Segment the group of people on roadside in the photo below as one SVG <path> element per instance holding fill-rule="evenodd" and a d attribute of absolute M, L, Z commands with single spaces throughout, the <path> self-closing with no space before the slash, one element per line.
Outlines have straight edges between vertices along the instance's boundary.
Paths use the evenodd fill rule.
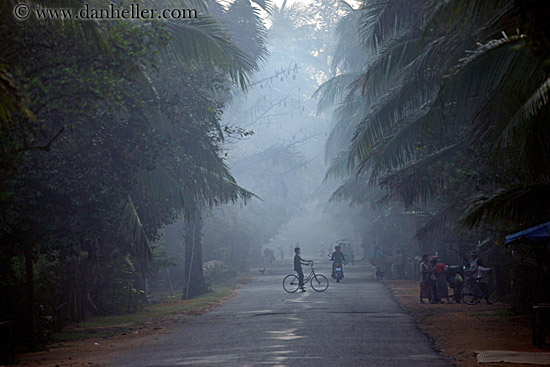
<path fill-rule="evenodd" d="M 464 281 L 463 276 L 457 271 L 450 280 L 446 275 L 448 267 L 440 261 L 437 256 L 430 257 L 428 254 L 424 254 L 420 266 L 420 273 L 421 277 L 420 288 L 420 303 L 425 303 L 423 299 L 427 299 L 430 303 L 443 303 L 443 299 L 447 298 L 447 303 L 451 303 L 448 291 L 448 280 L 454 290 L 453 301 L 460 303 L 460 297 Z M 470 252 L 470 262 L 469 266 L 466 270 L 466 275 L 468 275 L 472 282 L 474 280 L 481 291 L 481 295 L 490 305 L 487 283 L 487 274 L 493 269 L 485 267 L 483 261 L 478 256 L 478 251 L 474 250 Z"/>
<path fill-rule="evenodd" d="M 438 257 L 434 256 L 430 259 L 429 254 L 424 254 L 420 266 L 421 281 L 420 286 L 420 303 L 424 303 L 424 298 L 428 299 L 430 303 L 443 303 L 443 299 L 446 298 L 449 304 L 449 296 L 446 276 L 445 273 L 447 266 L 439 261 Z"/>

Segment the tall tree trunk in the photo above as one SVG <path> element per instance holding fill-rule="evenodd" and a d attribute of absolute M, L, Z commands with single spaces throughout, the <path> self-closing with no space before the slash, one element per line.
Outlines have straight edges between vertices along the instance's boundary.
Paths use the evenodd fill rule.
<path fill-rule="evenodd" d="M 170 296 L 174 296 L 174 290 L 173 285 L 171 279 L 170 273 L 168 268 L 166 268 L 165 271 L 166 278 L 169 286 Z"/>
<path fill-rule="evenodd" d="M 79 323 L 82 321 L 81 314 L 81 293 L 80 274 L 80 270 L 81 260 L 79 255 L 80 253 L 80 246 L 77 246 L 77 251 L 73 254 L 72 263 L 71 275 L 73 279 L 72 290 L 71 304 L 70 311 L 72 313 L 71 320 L 74 322 Z"/>
<path fill-rule="evenodd" d="M 206 290 L 204 280 L 202 265 L 202 245 L 201 240 L 202 218 L 200 212 L 198 211 L 194 218 L 188 221 L 185 226 L 184 238 L 185 244 L 185 259 L 184 263 L 185 275 L 185 283 L 183 293 L 183 298 L 188 299 L 203 294 Z"/>
<path fill-rule="evenodd" d="M 241 267 L 242 271 L 246 272 L 250 271 L 251 257 L 251 246 L 248 242 L 244 245 L 243 256 L 243 261 Z"/>
<path fill-rule="evenodd" d="M 362 240 L 360 245 L 363 250 L 363 256 L 362 260 L 365 260 L 369 258 L 373 253 L 373 247 L 374 247 L 372 238 L 369 231 L 365 229 Z"/>
<path fill-rule="evenodd" d="M 29 345 L 34 348 L 35 340 L 35 307 L 34 284 L 34 279 L 33 258 L 31 245 L 24 245 L 25 269 L 26 280 L 27 296 L 27 320 L 26 327 L 29 339 Z"/>

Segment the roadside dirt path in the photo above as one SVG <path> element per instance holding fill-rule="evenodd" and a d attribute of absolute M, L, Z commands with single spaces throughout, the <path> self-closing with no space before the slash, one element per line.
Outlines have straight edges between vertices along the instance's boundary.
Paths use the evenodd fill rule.
<path fill-rule="evenodd" d="M 108 359 L 113 353 L 132 348 L 139 348 L 144 345 L 148 344 L 159 336 L 167 332 L 167 329 L 157 330 L 145 327 L 143 329 L 134 331 L 137 334 L 125 335 L 119 335 L 106 338 L 93 339 L 89 339 L 76 342 L 65 343 L 61 346 L 52 346 L 50 350 L 46 351 L 31 353 L 19 356 L 19 362 L 17 366 L 71 367 L 96 366 L 103 366 L 96 361 L 99 354 L 102 358 Z M 92 357 L 96 362 L 91 362 Z"/>
<path fill-rule="evenodd" d="M 420 328 L 431 338 L 438 349 L 444 354 L 451 357 L 456 365 L 460 367 L 480 367 L 475 356 L 476 351 L 500 350 L 530 352 L 550 352 L 547 348 L 543 350 L 531 345 L 531 322 L 529 316 L 512 316 L 508 311 L 508 305 L 501 303 L 496 303 L 492 305 L 480 304 L 472 306 L 461 304 L 419 304 L 419 283 L 411 280 L 386 280 L 382 282 L 392 290 L 393 294 L 405 310 L 414 317 Z M 501 366 L 505 367 L 520 366 L 517 364 L 502 364 L 490 363 L 482 366 Z"/>

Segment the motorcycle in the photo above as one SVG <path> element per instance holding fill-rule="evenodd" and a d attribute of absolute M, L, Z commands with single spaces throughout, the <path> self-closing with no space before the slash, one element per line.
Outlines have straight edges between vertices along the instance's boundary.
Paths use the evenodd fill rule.
<path fill-rule="evenodd" d="M 338 284 L 343 277 L 344 277 L 343 274 L 342 264 L 341 264 L 335 263 L 337 264 L 334 264 L 334 273 L 333 277 L 336 281 Z"/>

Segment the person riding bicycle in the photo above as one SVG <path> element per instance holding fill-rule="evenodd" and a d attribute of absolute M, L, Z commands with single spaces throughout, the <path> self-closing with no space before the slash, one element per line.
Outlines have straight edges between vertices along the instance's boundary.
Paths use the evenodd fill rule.
<path fill-rule="evenodd" d="M 304 275 L 302 269 L 302 265 L 309 265 L 313 263 L 311 260 L 303 260 L 300 256 L 300 249 L 301 248 L 297 247 L 294 250 L 295 254 L 294 259 L 294 270 L 298 273 L 299 287 L 303 293 L 304 291 L 305 293 L 304 280 Z"/>
<path fill-rule="evenodd" d="M 342 275 L 342 279 L 344 277 L 343 268 L 343 264 L 345 260 L 345 256 L 344 255 L 342 251 L 341 253 L 341 247 L 342 246 L 339 245 L 335 246 L 335 250 L 332 254 L 331 256 L 332 266 L 332 278 L 336 278 L 335 274 L 335 270 L 338 264 L 339 265 L 340 265 Z"/>
<path fill-rule="evenodd" d="M 474 250 L 470 253 L 471 260 L 469 268 L 467 270 L 471 278 L 475 280 L 481 292 L 481 297 L 486 299 L 487 304 L 493 304 L 489 301 L 489 297 L 487 285 L 487 273 L 491 272 L 493 268 L 488 268 L 484 267 L 483 260 L 478 258 L 478 251 Z"/>

